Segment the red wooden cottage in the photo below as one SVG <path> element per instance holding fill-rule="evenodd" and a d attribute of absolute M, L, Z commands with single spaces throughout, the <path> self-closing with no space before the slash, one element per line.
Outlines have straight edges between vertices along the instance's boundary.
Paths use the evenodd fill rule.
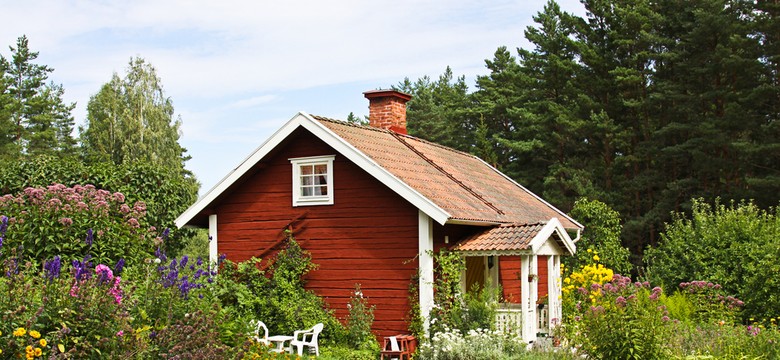
<path fill-rule="evenodd" d="M 364 93 L 370 104 L 370 126 L 361 126 L 299 112 L 213 188 L 182 214 L 176 221 L 178 226 L 208 227 L 211 238 L 210 255 L 212 262 L 221 252 L 234 261 L 270 256 L 283 240 L 282 232 L 289 227 L 302 247 L 310 252 L 319 268 L 308 275 L 307 287 L 325 298 L 338 316 L 346 315 L 346 305 L 357 282 L 371 303 L 376 305 L 374 331 L 380 336 L 407 332 L 406 316 L 409 309 L 409 281 L 419 272 L 419 299 L 423 316 L 427 316 L 433 304 L 433 260 L 427 251 L 447 247 L 459 251 L 466 257 L 467 269 L 463 277 L 464 289 L 476 283 L 502 284 L 507 311 L 501 314 L 503 321 L 512 316 L 522 319 L 523 339 L 533 340 L 538 329 L 560 317 L 560 256 L 574 254 L 575 246 L 568 232 L 579 236 L 583 226 L 475 156 L 406 135 L 406 102 L 412 97 L 396 91 L 378 90 Z M 548 294 L 549 315 L 540 323 L 536 303 Z"/>

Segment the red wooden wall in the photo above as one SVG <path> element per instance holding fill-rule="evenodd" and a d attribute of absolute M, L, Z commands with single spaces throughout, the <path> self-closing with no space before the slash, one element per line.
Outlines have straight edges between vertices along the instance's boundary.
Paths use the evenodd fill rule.
<path fill-rule="evenodd" d="M 520 276 L 521 256 L 499 256 L 499 278 L 502 284 L 503 300 L 508 303 L 520 304 L 521 296 L 521 281 Z M 548 270 L 547 266 L 548 256 L 537 256 L 537 273 L 539 277 L 537 284 L 537 290 L 538 298 L 541 299 L 548 294 Z"/>
<path fill-rule="evenodd" d="M 270 257 L 274 251 L 264 251 L 279 242 L 283 228 L 292 223 L 294 236 L 304 249 L 311 252 L 314 263 L 320 266 L 307 277 L 307 287 L 323 297 L 341 320 L 348 314 L 346 306 L 357 282 L 371 305 L 376 305 L 374 330 L 377 335 L 382 336 L 407 332 L 408 291 L 410 279 L 416 274 L 418 238 L 418 212 L 416 208 L 324 143 L 303 129 L 299 129 L 261 162 L 257 171 L 223 198 L 216 207 L 218 226 L 219 253 L 226 253 L 230 260 L 240 261 L 261 255 L 265 259 Z M 334 154 L 334 205 L 297 207 L 292 207 L 292 180 L 290 158 Z"/>

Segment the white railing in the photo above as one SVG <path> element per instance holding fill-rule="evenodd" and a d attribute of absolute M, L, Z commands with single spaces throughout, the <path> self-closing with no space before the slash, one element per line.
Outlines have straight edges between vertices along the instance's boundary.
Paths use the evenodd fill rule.
<path fill-rule="evenodd" d="M 519 305 L 504 304 L 497 310 L 496 319 L 496 329 L 502 332 L 511 333 L 513 332 L 520 335 L 522 331 L 523 315 Z"/>
<path fill-rule="evenodd" d="M 542 333 L 549 334 L 549 313 L 547 305 L 544 305 L 541 309 L 537 309 L 537 332 Z"/>

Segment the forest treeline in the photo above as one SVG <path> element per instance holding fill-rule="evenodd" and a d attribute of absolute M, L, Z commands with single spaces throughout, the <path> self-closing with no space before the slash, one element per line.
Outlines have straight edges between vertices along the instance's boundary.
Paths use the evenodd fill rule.
<path fill-rule="evenodd" d="M 563 11 L 555 1 L 548 2 L 523 34 L 533 47 L 514 51 L 501 46 L 486 63 L 489 73 L 476 79 L 474 90 L 469 89 L 464 76 L 456 77 L 449 68 L 437 79 L 426 77 L 413 81 L 408 78 L 394 87 L 414 96 L 408 105 L 408 123 L 410 134 L 478 155 L 566 212 L 580 196 L 601 200 L 619 212 L 624 220 L 622 239 L 638 260 L 646 246 L 657 244 L 659 234 L 674 212 L 690 212 L 693 198 L 730 200 L 748 199 L 764 209 L 778 205 L 780 189 L 780 1 L 705 0 L 696 2 L 656 0 L 583 0 L 587 15 L 583 18 Z"/>

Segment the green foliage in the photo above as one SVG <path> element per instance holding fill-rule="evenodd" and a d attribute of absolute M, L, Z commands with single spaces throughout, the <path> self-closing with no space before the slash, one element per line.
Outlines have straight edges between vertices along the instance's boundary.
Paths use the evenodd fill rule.
<path fill-rule="evenodd" d="M 732 203 L 728 206 L 718 203 L 710 205 L 701 200 L 694 200 L 692 217 L 688 218 L 681 214 L 675 215 L 675 220 L 668 225 L 658 246 L 647 250 L 645 256 L 648 278 L 668 288 L 673 288 L 689 279 L 697 279 L 721 284 L 727 293 L 734 294 L 745 302 L 743 319 L 773 317 L 778 315 L 770 310 L 780 308 L 780 295 L 775 274 L 780 270 L 777 254 L 780 244 L 776 235 L 780 229 L 780 220 L 777 215 L 761 210 L 751 202 Z"/>
<path fill-rule="evenodd" d="M 368 299 L 364 297 L 359 284 L 356 284 L 354 292 L 350 299 L 348 306 L 348 315 L 346 319 L 346 343 L 354 349 L 361 350 L 371 350 L 378 354 L 379 346 L 375 337 L 371 331 L 374 319 L 374 315 L 375 305 L 369 305 Z"/>
<path fill-rule="evenodd" d="M 589 251 L 583 251 L 589 249 L 598 253 L 603 265 L 620 274 L 630 274 L 632 268 L 629 258 L 630 254 L 628 249 L 622 246 L 620 238 L 622 227 L 620 223 L 620 214 L 613 210 L 606 204 L 597 200 L 590 200 L 586 198 L 581 198 L 576 201 L 570 215 L 585 227 L 580 239 L 576 244 L 578 249 L 574 256 L 564 257 L 563 262 L 567 269 L 576 270 L 591 262 L 593 254 Z"/>
<path fill-rule="evenodd" d="M 457 253 L 443 249 L 435 254 L 431 253 L 434 259 L 434 280 L 433 284 L 434 296 L 434 308 L 429 312 L 430 320 L 430 327 L 429 331 L 431 336 L 449 329 L 460 329 L 462 323 L 463 305 L 461 295 L 461 290 L 460 277 L 466 266 L 465 259 Z"/>
<path fill-rule="evenodd" d="M 112 193 L 90 185 L 69 187 L 61 184 L 57 184 L 44 188 L 28 188 L 16 196 L 8 195 L 0 197 L 0 213 L 9 218 L 8 223 L 9 233 L 4 240 L 5 249 L 17 249 L 17 256 L 30 258 L 33 262 L 60 256 L 66 261 L 80 259 L 89 252 L 97 261 L 122 258 L 132 262 L 140 262 L 147 255 L 152 243 L 149 226 L 146 220 L 146 205 L 140 201 L 134 204 L 125 202 L 125 196 L 120 192 Z M 0 260 L 4 257 L 0 248 Z"/>
<path fill-rule="evenodd" d="M 464 332 L 471 330 L 479 329 L 494 330 L 497 310 L 501 292 L 500 286 L 491 286 L 491 284 L 487 284 L 483 287 L 479 287 L 478 283 L 474 285 L 463 297 L 464 305 L 460 330 Z"/>
<path fill-rule="evenodd" d="M 221 303 L 228 307 L 233 308 L 238 316 L 261 320 L 269 327 L 269 331 L 276 334 L 291 334 L 296 330 L 307 329 L 320 322 L 324 324 L 324 329 L 320 339 L 326 343 L 330 342 L 343 343 L 347 335 L 345 329 L 333 315 L 322 299 L 309 290 L 304 289 L 304 275 L 317 267 L 311 261 L 311 255 L 300 247 L 289 234 L 284 248 L 266 264 L 260 258 L 237 264 L 225 260 L 220 271 L 220 278 L 214 291 Z"/>
<path fill-rule="evenodd" d="M 161 229 L 165 228 L 176 229 L 174 221 L 196 198 L 199 185 L 194 178 L 182 175 L 180 172 L 158 165 L 135 162 L 119 165 L 108 163 L 101 163 L 86 165 L 74 159 L 61 159 L 51 156 L 35 156 L 21 159 L 0 168 L 0 190 L 6 194 L 21 193 L 26 187 L 45 187 L 57 182 L 69 186 L 91 184 L 100 189 L 125 194 L 127 203 L 143 202 L 146 207 L 146 224 L 153 224 Z M 177 254 L 183 246 L 184 239 L 191 235 L 194 231 L 184 229 L 172 232 L 165 245 L 169 253 Z"/>
<path fill-rule="evenodd" d="M 660 303 L 661 289 L 657 287 L 650 290 L 648 284 L 632 283 L 630 278 L 616 274 L 611 281 L 600 285 L 596 283 L 580 288 L 573 292 L 568 292 L 566 296 L 575 296 L 576 310 L 571 323 L 566 326 L 564 336 L 584 354 L 593 359 L 664 359 L 668 357 L 665 342 L 671 334 L 671 320 L 664 306 Z"/>
<path fill-rule="evenodd" d="M 158 165 L 179 171 L 184 171 L 184 162 L 189 159 L 185 155 L 186 150 L 178 143 L 181 120 L 174 117 L 174 109 L 171 99 L 165 95 L 161 82 L 154 67 L 141 58 L 131 58 L 128 65 L 125 76 L 121 78 L 115 73 L 110 81 L 104 85 L 98 93 L 91 98 L 87 108 L 87 125 L 79 129 L 84 156 L 87 163 L 110 162 L 118 165 L 138 161 Z"/>

